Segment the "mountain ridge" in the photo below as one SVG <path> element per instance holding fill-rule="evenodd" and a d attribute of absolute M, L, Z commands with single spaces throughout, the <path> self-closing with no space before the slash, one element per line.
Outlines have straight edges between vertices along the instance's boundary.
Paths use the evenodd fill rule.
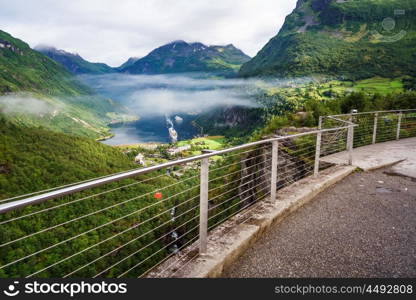
<path fill-rule="evenodd" d="M 159 74 L 170 73 L 193 72 L 222 72 L 229 73 L 236 72 L 242 64 L 251 58 L 232 44 L 221 46 L 216 45 L 208 46 L 199 42 L 188 43 L 182 40 L 177 40 L 161 46 L 153 50 L 147 55 L 139 59 L 132 64 L 120 70 L 121 72 L 133 74 Z"/>
<path fill-rule="evenodd" d="M 107 124 L 115 120 L 120 120 L 127 117 L 128 110 L 114 101 L 98 96 L 92 89 L 81 82 L 70 73 L 60 64 L 40 53 L 30 48 L 28 44 L 0 30 L 0 114 L 17 123 L 29 126 L 41 126 L 55 131 L 95 138 L 109 135 Z"/>
<path fill-rule="evenodd" d="M 5 93 L 19 91 L 23 90 L 41 92 L 48 94 L 58 93 L 59 94 L 75 95 L 80 92 L 87 93 L 92 91 L 89 88 L 78 81 L 61 65 L 40 53 L 31 49 L 28 44 L 12 36 L 6 32 L 0 30 L 0 66 L 3 66 L 0 70 L 0 94 Z"/>
<path fill-rule="evenodd" d="M 73 74 L 77 75 L 82 74 L 104 74 L 109 73 L 116 72 L 116 70 L 104 63 L 100 63 L 90 62 L 86 60 L 76 53 L 71 53 L 61 49 L 58 49 L 52 46 L 38 45 L 33 49 L 47 56 L 53 60 L 63 65 L 67 70 Z"/>
<path fill-rule="evenodd" d="M 413 66 L 416 62 L 416 6 L 406 0 L 376 1 L 372 0 L 350 1 L 328 0 L 299 0 L 293 12 L 287 16 L 284 24 L 278 34 L 274 37 L 260 50 L 256 56 L 242 66 L 239 72 L 240 77 L 261 76 L 294 77 L 308 76 L 318 74 L 351 79 L 361 79 L 375 76 L 396 77 L 407 75 L 416 76 Z"/>
<path fill-rule="evenodd" d="M 130 58 L 118 67 L 117 66 L 116 70 L 121 70 L 128 67 L 132 65 L 139 59 L 141 58 L 139 57 L 130 57 Z"/>

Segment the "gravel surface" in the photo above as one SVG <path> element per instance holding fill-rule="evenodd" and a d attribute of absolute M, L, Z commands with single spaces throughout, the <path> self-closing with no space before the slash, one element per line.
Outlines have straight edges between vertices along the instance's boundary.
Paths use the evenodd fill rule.
<path fill-rule="evenodd" d="M 270 230 L 225 273 L 223 277 L 416 277 L 416 179 L 388 175 L 384 172 L 389 170 L 382 169 L 371 172 L 356 172 L 323 193 Z"/>

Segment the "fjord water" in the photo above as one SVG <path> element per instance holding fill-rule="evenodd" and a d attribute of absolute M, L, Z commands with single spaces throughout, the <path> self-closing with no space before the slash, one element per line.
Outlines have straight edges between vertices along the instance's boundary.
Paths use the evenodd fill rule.
<path fill-rule="evenodd" d="M 169 131 L 168 129 L 170 125 L 168 121 L 178 117 L 184 121 L 178 122 L 172 121 L 173 127 L 178 133 L 181 140 L 193 138 L 198 133 L 197 129 L 192 122 L 198 116 L 185 114 L 180 114 L 173 117 L 161 115 L 141 116 L 138 121 L 114 125 L 116 126 L 111 126 L 111 130 L 115 137 L 101 141 L 105 144 L 112 145 L 120 145 L 140 143 L 165 143 L 170 142 Z"/>
<path fill-rule="evenodd" d="M 84 75 L 80 78 L 99 93 L 129 108 L 133 113 L 139 117 L 139 121 L 114 125 L 112 131 L 114 137 L 102 142 L 108 144 L 114 145 L 153 142 L 170 142 L 168 127 L 172 127 L 177 131 L 179 140 L 189 139 L 200 133 L 202 129 L 195 125 L 199 115 L 221 106 L 255 106 L 247 91 L 248 81 L 242 80 L 218 78 L 211 74 L 201 73 L 194 73 L 167 75 L 132 75 L 115 73 L 103 75 Z"/>

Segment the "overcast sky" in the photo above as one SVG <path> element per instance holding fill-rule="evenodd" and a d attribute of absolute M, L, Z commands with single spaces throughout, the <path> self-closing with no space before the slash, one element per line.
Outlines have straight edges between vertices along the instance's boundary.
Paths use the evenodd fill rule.
<path fill-rule="evenodd" d="M 198 41 L 211 45 L 216 44 L 220 45 L 232 43 L 251 56 L 255 55 L 269 39 L 275 35 L 283 24 L 285 18 L 295 7 L 297 0 L 0 0 L 0 28 L 27 42 L 33 47 L 40 44 L 49 45 L 72 52 L 77 52 L 87 60 L 106 63 L 112 66 L 118 66 L 132 56 L 143 56 L 156 47 L 174 40 L 182 39 L 189 42 Z"/>

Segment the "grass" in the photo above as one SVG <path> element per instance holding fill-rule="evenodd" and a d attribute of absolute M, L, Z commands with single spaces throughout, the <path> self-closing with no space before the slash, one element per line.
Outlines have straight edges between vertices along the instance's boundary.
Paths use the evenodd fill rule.
<path fill-rule="evenodd" d="M 403 82 L 399 79 L 393 79 L 377 77 L 372 78 L 359 81 L 353 86 L 354 91 L 359 91 L 375 93 L 385 94 L 401 92 L 403 91 Z"/>
<path fill-rule="evenodd" d="M 189 140 L 181 141 L 177 143 L 177 146 L 182 146 L 189 145 L 193 146 L 189 152 L 192 155 L 198 155 L 202 153 L 201 149 L 216 150 L 222 149 L 225 143 L 225 137 L 223 136 L 209 136 L 205 137 L 196 138 Z"/>
<path fill-rule="evenodd" d="M 208 61 L 208 66 L 217 69 L 217 68 L 222 69 L 230 69 L 236 71 L 238 71 L 241 66 L 241 64 L 234 64 L 230 63 L 218 58 L 214 58 Z"/>
<path fill-rule="evenodd" d="M 362 92 L 370 94 L 375 94 L 377 93 L 383 95 L 398 93 L 400 93 L 404 91 L 402 80 L 401 78 L 391 78 L 373 77 L 371 78 L 362 80 L 353 82 L 354 81 L 340 81 L 334 80 L 323 83 L 317 84 L 315 92 L 322 97 L 325 97 L 325 94 L 330 91 L 337 95 L 341 95 L 350 92 Z"/>
<path fill-rule="evenodd" d="M 179 147 L 187 145 L 203 146 L 205 148 L 203 149 L 216 150 L 221 149 L 224 144 L 225 140 L 225 136 L 207 136 L 209 137 L 204 137 L 196 138 L 189 140 L 178 141 L 177 146 Z M 155 149 L 158 145 L 163 145 L 163 143 L 136 143 L 138 144 L 123 145 L 119 145 L 115 147 L 130 149 L 133 149 L 139 147 L 145 147 L 154 146 Z M 197 145 L 197 143 L 201 143 L 201 145 Z"/>
<path fill-rule="evenodd" d="M 216 150 L 220 149 L 223 145 L 225 141 L 225 137 L 223 136 L 207 136 L 209 137 L 204 137 L 196 138 L 191 140 L 187 140 L 178 142 L 178 146 L 183 146 L 188 144 L 198 146 L 202 146 L 206 149 L 212 150 Z"/>

